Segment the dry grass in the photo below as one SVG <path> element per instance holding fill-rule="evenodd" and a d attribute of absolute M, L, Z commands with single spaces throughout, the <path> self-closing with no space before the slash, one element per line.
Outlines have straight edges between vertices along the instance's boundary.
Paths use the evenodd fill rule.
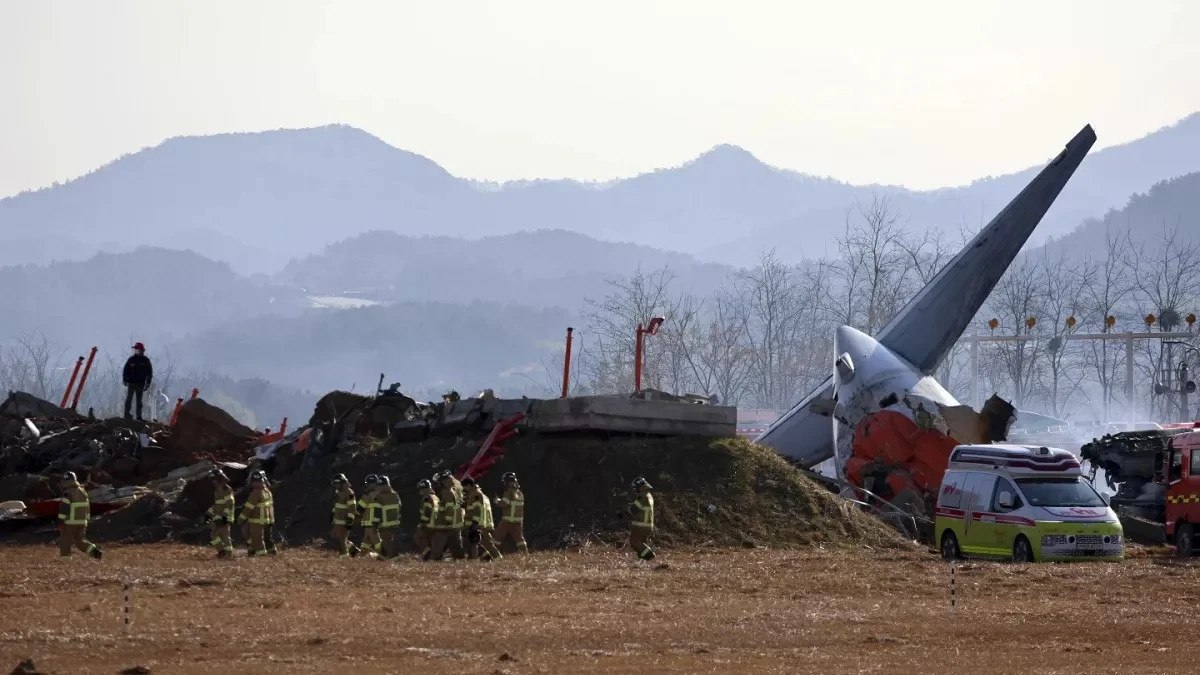
<path fill-rule="evenodd" d="M 114 673 L 139 665 L 156 672 L 381 672 L 513 673 L 620 672 L 1000 672 L 1079 673 L 1191 672 L 1200 580 L 1196 565 L 1145 554 L 1120 564 L 1024 565 L 969 563 L 958 567 L 959 606 L 952 614 L 947 603 L 947 566 L 923 551 L 721 550 L 664 553 L 654 564 L 634 564 L 627 555 L 606 549 L 579 553 L 540 553 L 491 565 L 339 560 L 322 551 L 297 549 L 273 559 L 218 561 L 200 547 L 150 545 L 111 548 L 102 564 L 79 557 L 59 562 L 49 546 L 0 547 L 0 672 L 31 656 L 43 672 Z M 126 638 L 120 625 L 121 581 L 136 578 L 134 631 Z"/>

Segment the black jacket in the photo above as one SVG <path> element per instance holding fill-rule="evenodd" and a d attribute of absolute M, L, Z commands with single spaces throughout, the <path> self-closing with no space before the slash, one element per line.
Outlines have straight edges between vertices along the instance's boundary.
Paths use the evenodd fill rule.
<path fill-rule="evenodd" d="M 127 386 L 132 386 L 139 387 L 144 389 L 151 384 L 153 376 L 152 366 L 150 360 L 143 354 L 134 354 L 127 361 L 124 367 L 123 376 L 123 383 Z"/>

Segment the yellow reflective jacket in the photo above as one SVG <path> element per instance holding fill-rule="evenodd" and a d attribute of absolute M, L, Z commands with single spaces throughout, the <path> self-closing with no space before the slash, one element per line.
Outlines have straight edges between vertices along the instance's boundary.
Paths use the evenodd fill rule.
<path fill-rule="evenodd" d="M 357 514 L 357 501 L 353 490 L 348 487 L 343 487 L 336 492 L 332 513 L 334 525 L 346 525 L 352 522 Z"/>
<path fill-rule="evenodd" d="M 400 517 L 401 501 L 396 491 L 391 488 L 386 488 L 379 493 L 374 501 L 378 509 L 379 523 L 380 528 L 387 529 L 399 527 L 400 523 Z"/>
<path fill-rule="evenodd" d="M 87 494 L 79 483 L 75 483 L 66 489 L 63 496 L 60 500 L 59 519 L 65 525 L 86 525 L 90 518 L 90 504 Z"/>
<path fill-rule="evenodd" d="M 647 493 L 634 500 L 630 507 L 630 512 L 632 516 L 631 524 L 636 527 L 650 528 L 654 528 L 654 499 L 651 493 Z"/>
<path fill-rule="evenodd" d="M 486 530 L 490 530 L 494 529 L 494 522 L 492 508 L 487 496 L 481 492 L 473 495 L 469 493 L 466 509 L 466 521 L 468 525 L 476 525 L 481 529 Z"/>

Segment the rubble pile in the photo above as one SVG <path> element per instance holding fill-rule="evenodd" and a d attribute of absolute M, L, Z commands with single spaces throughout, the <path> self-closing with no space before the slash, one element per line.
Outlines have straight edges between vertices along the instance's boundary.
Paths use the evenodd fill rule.
<path fill-rule="evenodd" d="M 23 503 L 23 509 L 5 509 L 0 517 L 9 527 L 22 522 L 32 526 L 57 515 L 57 499 L 61 493 L 57 477 L 66 471 L 74 471 L 88 491 L 100 539 L 112 538 L 150 541 L 170 535 L 170 517 L 178 502 L 188 521 L 195 516 L 194 499 L 180 501 L 189 484 L 219 464 L 235 476 L 241 476 L 262 435 L 236 422 L 228 413 L 197 398 L 183 404 L 175 426 L 83 416 L 18 391 L 10 394 L 0 408 L 0 503 Z"/>
<path fill-rule="evenodd" d="M 403 547 L 417 517 L 416 482 L 444 469 L 457 470 L 476 455 L 484 438 L 496 423 L 520 413 L 536 413 L 538 400 L 499 400 L 489 391 L 468 399 L 448 395 L 441 403 L 419 403 L 392 388 L 372 397 L 332 391 L 318 402 L 308 426 L 265 436 L 241 425 L 223 411 L 198 399 L 185 403 L 173 427 L 62 415 L 34 400 L 23 399 L 19 411 L 0 416 L 0 500 L 25 500 L 27 513 L 52 519 L 59 490 L 55 474 L 74 469 L 88 488 L 95 518 L 90 535 L 94 541 L 208 541 L 203 515 L 213 501 L 208 470 L 220 465 L 232 480 L 239 504 L 245 499 L 249 470 L 267 470 L 275 497 L 276 536 L 292 546 L 323 542 L 329 530 L 333 475 L 344 472 L 358 489 L 368 473 L 387 474 L 402 496 Z M 651 481 L 657 498 L 657 542 L 677 546 L 901 546 L 904 542 L 891 528 L 820 487 L 773 452 L 739 439 L 541 431 L 535 415 L 521 423 L 519 436 L 504 443 L 507 451 L 480 481 L 486 492 L 496 497 L 503 472 L 516 471 L 526 494 L 526 538 L 533 546 L 573 548 L 593 543 L 621 544 L 629 533 L 626 509 L 632 497 L 630 482 L 639 475 Z M 52 521 L 40 520 L 22 536 L 46 536 Z"/>

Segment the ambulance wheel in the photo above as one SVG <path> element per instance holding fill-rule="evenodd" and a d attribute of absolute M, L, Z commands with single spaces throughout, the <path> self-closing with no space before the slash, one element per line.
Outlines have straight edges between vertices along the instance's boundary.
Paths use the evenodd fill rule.
<path fill-rule="evenodd" d="M 1193 525 L 1189 523 L 1181 523 L 1176 527 L 1175 542 L 1175 554 L 1180 557 L 1187 557 L 1191 556 L 1194 550 L 1194 532 Z"/>
<path fill-rule="evenodd" d="M 1013 553 L 1013 561 L 1019 563 L 1030 563 L 1035 561 L 1031 545 L 1028 539 L 1023 535 L 1019 535 L 1014 542 Z"/>
<path fill-rule="evenodd" d="M 941 554 L 944 560 L 951 561 L 961 558 L 961 552 L 955 535 L 952 531 L 948 530 L 942 535 L 941 546 Z"/>

